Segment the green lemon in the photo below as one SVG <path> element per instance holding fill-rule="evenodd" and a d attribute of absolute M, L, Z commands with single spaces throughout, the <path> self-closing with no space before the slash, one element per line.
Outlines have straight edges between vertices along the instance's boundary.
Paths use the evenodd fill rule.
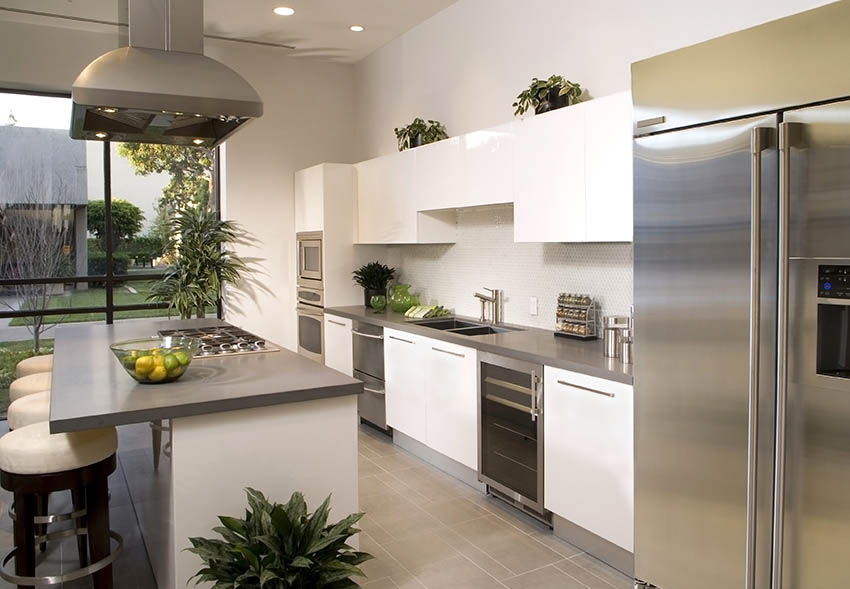
<path fill-rule="evenodd" d="M 132 356 L 125 356 L 121 361 L 125 369 L 132 371 L 135 370 L 136 358 Z"/>
<path fill-rule="evenodd" d="M 164 366 L 169 373 L 171 371 L 180 365 L 180 362 L 174 354 L 169 354 L 164 357 Z"/>
<path fill-rule="evenodd" d="M 186 369 L 178 364 L 178 366 L 170 370 L 168 370 L 167 375 L 169 379 L 174 379 L 182 375 L 185 370 Z"/>
<path fill-rule="evenodd" d="M 173 353 L 173 356 L 176 358 L 180 365 L 185 366 L 189 364 L 190 360 L 189 354 L 183 350 L 178 350 Z"/>
<path fill-rule="evenodd" d="M 146 355 L 140 357 L 136 359 L 135 364 L 135 370 L 137 374 L 146 375 L 152 371 L 154 367 L 154 360 L 153 356 Z"/>

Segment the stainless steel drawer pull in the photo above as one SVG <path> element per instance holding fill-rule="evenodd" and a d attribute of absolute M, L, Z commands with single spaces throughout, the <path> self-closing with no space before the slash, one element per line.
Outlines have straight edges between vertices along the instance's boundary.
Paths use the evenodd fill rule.
<path fill-rule="evenodd" d="M 364 386 L 364 391 L 379 395 L 385 395 L 385 390 L 380 390 Z"/>
<path fill-rule="evenodd" d="M 411 344 L 415 343 L 413 341 L 407 340 L 393 336 L 389 336 L 390 339 L 410 344 Z M 366 336 L 369 337 L 375 337 L 373 336 Z"/>
<path fill-rule="evenodd" d="M 530 414 L 532 414 L 531 408 L 521 404 L 489 394 L 485 395 L 485 399 L 504 406 L 520 411 Z"/>
<path fill-rule="evenodd" d="M 458 353 L 434 347 L 432 347 L 432 350 L 443 353 L 451 355 L 462 358 L 465 358 L 465 354 Z"/>
<path fill-rule="evenodd" d="M 336 325 L 345 327 L 346 325 L 345 323 L 339 322 L 331 319 L 327 319 L 328 323 L 330 323 Z"/>
<path fill-rule="evenodd" d="M 585 391 L 608 397 L 615 398 L 615 394 L 610 392 L 602 391 L 578 385 L 561 380 L 557 380 L 558 384 L 571 387 Z"/>
<path fill-rule="evenodd" d="M 352 334 L 362 337 L 372 339 L 382 340 L 384 339 L 382 335 L 376 335 L 366 334 L 353 329 L 352 330 Z"/>
<path fill-rule="evenodd" d="M 532 395 L 533 393 L 531 388 L 521 386 L 510 382 L 495 378 L 491 377 L 486 377 L 484 381 L 486 383 L 517 392 Z"/>

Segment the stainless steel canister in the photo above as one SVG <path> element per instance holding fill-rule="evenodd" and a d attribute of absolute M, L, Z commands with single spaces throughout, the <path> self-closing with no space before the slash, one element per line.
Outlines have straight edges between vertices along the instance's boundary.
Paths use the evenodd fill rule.
<path fill-rule="evenodd" d="M 620 348 L 620 335 L 623 330 L 628 328 L 629 321 L 629 317 L 625 316 L 606 316 L 603 321 L 604 333 L 604 357 L 619 357 Z"/>
<path fill-rule="evenodd" d="M 633 364 L 633 331 L 630 329 L 625 329 L 620 332 L 620 345 L 619 343 L 620 352 L 619 356 L 622 363 L 627 364 Z"/>

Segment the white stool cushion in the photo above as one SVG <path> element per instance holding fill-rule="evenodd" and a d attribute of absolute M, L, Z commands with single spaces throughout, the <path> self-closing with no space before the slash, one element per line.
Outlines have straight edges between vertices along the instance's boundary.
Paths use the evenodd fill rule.
<path fill-rule="evenodd" d="M 9 430 L 15 430 L 36 423 L 48 421 L 49 417 L 50 399 L 50 391 L 45 391 L 25 396 L 15 401 L 9 406 L 7 415 Z"/>
<path fill-rule="evenodd" d="M 16 377 L 18 378 L 36 373 L 51 372 L 53 365 L 53 354 L 29 357 L 19 362 L 16 366 Z"/>
<path fill-rule="evenodd" d="M 49 474 L 72 470 L 94 464 L 109 457 L 117 451 L 117 436 L 115 427 L 68 433 L 50 434 L 48 421 L 17 428 L 0 438 L 0 470 L 10 473 L 27 475 L 32 474 Z"/>
<path fill-rule="evenodd" d="M 44 372 L 21 377 L 16 379 L 9 384 L 9 393 L 10 401 L 13 402 L 25 396 L 40 392 L 51 390 L 52 372 Z"/>

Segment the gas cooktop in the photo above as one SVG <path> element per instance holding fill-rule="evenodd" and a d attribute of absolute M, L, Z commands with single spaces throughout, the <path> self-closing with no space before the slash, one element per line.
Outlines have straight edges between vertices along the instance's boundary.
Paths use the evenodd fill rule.
<path fill-rule="evenodd" d="M 278 347 L 253 334 L 235 326 L 225 325 L 208 327 L 161 330 L 157 333 L 161 336 L 181 336 L 198 338 L 201 343 L 200 347 L 195 357 L 226 356 L 256 353 L 273 352 L 279 351 Z"/>

